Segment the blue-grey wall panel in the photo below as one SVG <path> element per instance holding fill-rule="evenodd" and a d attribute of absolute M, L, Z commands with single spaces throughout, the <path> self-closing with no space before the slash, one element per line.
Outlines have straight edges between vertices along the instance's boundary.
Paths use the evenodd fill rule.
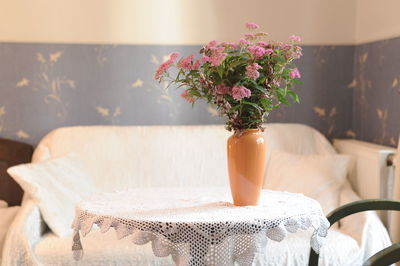
<path fill-rule="evenodd" d="M 356 50 L 355 65 L 355 79 L 354 83 L 355 87 L 354 108 L 354 129 L 356 138 L 368 141 L 386 145 L 396 146 L 399 137 L 400 125 L 400 38 L 393 39 L 375 42 L 357 46 Z"/>
<path fill-rule="evenodd" d="M 211 124 L 223 123 L 222 119 L 217 116 L 215 110 L 204 104 L 198 104 L 193 108 L 179 97 L 181 90 L 173 89 L 165 90 L 163 84 L 159 84 L 152 79 L 154 71 L 165 56 L 174 51 L 178 51 L 182 54 L 196 53 L 201 48 L 197 46 L 160 46 L 59 44 L 0 43 L 0 136 L 13 139 L 21 139 L 35 145 L 45 134 L 53 129 L 64 126 L 81 125 L 163 125 Z M 353 73 L 354 46 L 305 46 L 304 56 L 298 63 L 304 84 L 298 87 L 302 103 L 273 112 L 270 117 L 270 122 L 297 122 L 311 125 L 330 137 L 352 136 Z"/>

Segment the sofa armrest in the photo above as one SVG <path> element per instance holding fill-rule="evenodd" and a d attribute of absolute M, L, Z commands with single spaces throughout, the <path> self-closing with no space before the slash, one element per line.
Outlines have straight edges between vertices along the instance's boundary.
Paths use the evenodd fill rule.
<path fill-rule="evenodd" d="M 40 240 L 42 235 L 46 228 L 46 226 L 41 216 L 39 209 L 31 199 L 26 199 L 22 204 L 21 208 L 10 227 L 7 234 L 3 250 L 2 259 L 2 266 L 27 265 L 38 265 L 39 263 L 34 252 L 34 246 Z"/>

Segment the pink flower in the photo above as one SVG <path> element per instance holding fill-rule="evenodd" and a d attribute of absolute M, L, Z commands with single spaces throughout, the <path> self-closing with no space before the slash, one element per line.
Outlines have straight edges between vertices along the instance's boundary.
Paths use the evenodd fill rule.
<path fill-rule="evenodd" d="M 193 64 L 191 69 L 194 70 L 198 70 L 200 68 L 201 64 L 201 60 L 196 60 L 194 64 Z"/>
<path fill-rule="evenodd" d="M 239 39 L 239 45 L 241 46 L 245 46 L 250 44 L 250 42 L 243 38 Z"/>
<path fill-rule="evenodd" d="M 190 103 L 194 103 L 196 100 L 196 98 L 191 94 L 190 93 L 188 89 L 186 89 L 180 96 L 184 99 Z"/>
<path fill-rule="evenodd" d="M 252 45 L 254 46 L 250 46 L 247 48 L 250 53 L 256 58 L 260 58 L 264 56 L 266 52 L 266 51 L 263 47 Z"/>
<path fill-rule="evenodd" d="M 281 86 L 280 85 L 280 80 L 273 80 L 272 83 L 273 84 L 277 87 Z M 266 84 L 267 86 L 269 81 L 267 80 L 266 80 Z"/>
<path fill-rule="evenodd" d="M 258 69 L 262 68 L 261 66 L 256 63 L 254 63 L 247 66 L 246 67 L 246 75 L 250 78 L 254 80 L 255 80 L 260 76 L 260 72 L 259 74 Z"/>
<path fill-rule="evenodd" d="M 292 57 L 295 59 L 299 59 L 302 55 L 302 48 L 299 46 L 294 46 L 293 52 L 292 53 Z"/>
<path fill-rule="evenodd" d="M 215 57 L 211 57 L 210 59 L 210 62 L 212 66 L 219 66 L 225 58 L 226 56 L 226 54 L 218 56 Z"/>
<path fill-rule="evenodd" d="M 266 54 L 273 54 L 274 50 L 270 48 L 265 50 Z"/>
<path fill-rule="evenodd" d="M 195 56 L 196 55 L 192 54 L 187 57 L 182 59 L 177 63 L 177 67 L 185 70 L 191 70 L 192 68 L 192 61 Z"/>
<path fill-rule="evenodd" d="M 209 42 L 206 47 L 209 49 L 215 48 L 217 46 L 218 42 L 215 40 L 213 40 Z"/>
<path fill-rule="evenodd" d="M 301 41 L 301 37 L 296 35 L 293 35 L 289 36 L 289 39 L 296 42 L 300 42 Z"/>
<path fill-rule="evenodd" d="M 207 61 L 211 63 L 212 66 L 219 66 L 225 58 L 227 55 L 228 54 L 224 52 L 225 48 L 223 47 L 215 47 L 217 48 L 212 48 L 210 49 L 210 53 L 209 57 Z"/>
<path fill-rule="evenodd" d="M 292 45 L 281 42 L 278 42 L 278 45 L 281 49 L 286 50 L 290 49 L 292 46 Z"/>
<path fill-rule="evenodd" d="M 232 97 L 236 100 L 238 101 L 244 98 L 250 97 L 251 95 L 251 91 L 247 88 L 243 86 L 234 86 L 232 89 Z"/>
<path fill-rule="evenodd" d="M 179 53 L 175 52 L 171 54 L 169 59 L 167 61 L 160 65 L 158 69 L 157 69 L 155 74 L 154 77 L 155 80 L 159 80 L 160 78 L 169 68 L 175 61 L 176 59 L 179 55 Z"/>
<path fill-rule="evenodd" d="M 245 25 L 247 29 L 258 29 L 259 27 L 260 26 L 254 23 L 246 23 Z"/>
<path fill-rule="evenodd" d="M 204 57 L 203 55 L 201 59 L 202 63 L 205 63 L 209 61 L 211 59 L 209 57 L 204 55 Z"/>
<path fill-rule="evenodd" d="M 245 39 L 248 40 L 252 40 L 256 39 L 256 36 L 253 34 L 248 33 L 246 34 L 245 35 Z"/>
<path fill-rule="evenodd" d="M 299 70 L 296 68 L 294 68 L 294 70 L 293 68 L 289 74 L 290 78 L 294 79 L 296 78 L 300 78 L 301 76 Z"/>
<path fill-rule="evenodd" d="M 232 42 L 224 42 L 220 44 L 226 47 L 226 48 L 237 49 L 237 47 L 238 45 Z"/>
<path fill-rule="evenodd" d="M 257 42 L 257 45 L 260 46 L 267 46 L 268 44 L 267 43 L 263 41 L 261 41 Z"/>
<path fill-rule="evenodd" d="M 171 60 L 173 63 L 176 59 L 180 54 L 178 52 L 175 52 L 171 54 L 169 60 Z"/>
<path fill-rule="evenodd" d="M 231 88 L 228 86 L 224 84 L 221 84 L 217 86 L 216 89 L 216 93 L 219 94 L 223 95 L 224 94 L 230 94 Z"/>

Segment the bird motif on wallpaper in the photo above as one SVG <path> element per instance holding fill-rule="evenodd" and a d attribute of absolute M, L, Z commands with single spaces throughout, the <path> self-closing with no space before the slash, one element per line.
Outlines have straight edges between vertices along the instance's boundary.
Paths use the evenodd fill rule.
<path fill-rule="evenodd" d="M 5 106 L 0 106 L 0 133 L 5 133 L 6 130 L 5 125 L 5 120 L 6 110 Z M 32 137 L 29 134 L 22 130 L 18 130 L 15 134 L 18 138 L 23 139 L 28 139 Z M 12 134 L 11 132 L 7 132 L 10 133 L 6 135 Z"/>
<path fill-rule="evenodd" d="M 361 64 L 365 64 L 367 61 L 369 54 L 368 52 L 365 52 L 361 54 L 359 58 L 360 65 Z"/>
<path fill-rule="evenodd" d="M 151 57 L 150 62 L 158 66 L 160 63 L 160 62 L 157 57 L 158 56 L 156 56 L 152 54 Z M 162 57 L 162 61 L 165 62 L 169 59 L 171 54 L 167 54 L 169 55 L 163 55 Z"/>
<path fill-rule="evenodd" d="M 30 139 L 31 137 L 29 134 L 22 130 L 20 130 L 16 132 L 16 136 L 21 139 Z"/>
<path fill-rule="evenodd" d="M 96 53 L 96 59 L 99 66 L 103 67 L 108 60 L 107 58 L 104 54 L 105 47 L 102 45 L 98 47 L 96 47 L 94 48 Z"/>
<path fill-rule="evenodd" d="M 103 119 L 111 124 L 116 124 L 116 118 L 120 116 L 122 114 L 121 107 L 119 106 L 115 107 L 114 111 L 112 113 L 109 108 L 101 106 L 96 106 L 96 110 L 98 114 L 100 114 Z"/>
<path fill-rule="evenodd" d="M 64 117 L 68 114 L 67 108 L 69 104 L 62 99 L 62 91 L 65 89 L 76 89 L 76 84 L 75 80 L 70 79 L 66 78 L 55 72 L 54 66 L 62 57 L 64 53 L 63 51 L 56 51 L 47 55 L 47 57 L 40 52 L 36 54 L 36 59 L 40 64 L 39 71 L 35 74 L 33 79 L 30 81 L 24 78 L 18 83 L 20 87 L 25 86 L 31 86 L 34 91 L 44 91 L 45 95 L 43 99 L 46 104 L 51 104 L 55 105 L 57 109 L 56 114 L 59 117 Z"/>
<path fill-rule="evenodd" d="M 55 51 L 57 52 L 48 53 L 46 56 L 40 52 L 36 53 L 36 61 L 40 63 L 40 65 L 37 71 L 30 80 L 28 77 L 23 77 L 15 84 L 16 88 L 20 88 L 27 87 L 31 89 L 36 92 L 44 92 L 45 94 L 42 100 L 47 104 L 53 104 L 57 107 L 56 115 L 59 117 L 65 117 L 67 114 L 67 109 L 68 103 L 62 100 L 62 93 L 63 89 L 75 89 L 76 85 L 74 80 L 65 78 L 59 74 L 55 73 L 54 65 L 61 59 L 63 55 L 63 51 Z"/>
<path fill-rule="evenodd" d="M 151 57 L 150 62 L 156 65 L 157 67 L 160 63 L 155 55 L 151 55 Z"/>
<path fill-rule="evenodd" d="M 366 65 L 369 55 L 368 51 L 364 51 L 364 52 L 361 51 L 359 56 L 358 57 L 356 75 L 357 73 L 356 81 L 357 79 L 357 84 L 355 88 L 355 95 L 357 103 L 359 106 L 361 118 L 359 119 L 364 120 L 368 119 L 367 115 L 369 107 L 368 104 L 367 89 L 371 87 L 372 87 L 372 81 L 367 78 L 368 77 L 366 73 L 367 63 Z"/>
<path fill-rule="evenodd" d="M 98 66 L 103 67 L 105 66 L 108 61 L 108 58 L 106 53 L 109 49 L 114 48 L 115 48 L 119 45 L 113 44 L 115 45 L 101 45 L 94 47 L 95 54 L 97 63 Z"/>
<path fill-rule="evenodd" d="M 49 54 L 49 61 L 55 63 L 57 62 L 60 57 L 61 57 L 63 53 L 62 51 L 60 51 L 53 53 Z"/>
<path fill-rule="evenodd" d="M 315 48 L 313 52 L 315 56 L 314 57 L 317 62 L 318 66 L 321 66 L 328 62 L 329 59 L 328 58 L 336 48 L 336 46 L 320 46 L 317 48 Z"/>
<path fill-rule="evenodd" d="M 392 86 L 391 84 L 392 88 L 396 88 L 398 86 L 399 82 L 397 77 L 395 77 L 392 82 Z"/>
<path fill-rule="evenodd" d="M 46 63 L 46 59 L 44 57 L 42 53 L 37 53 L 36 57 L 37 61 L 38 61 L 43 64 Z"/>
<path fill-rule="evenodd" d="M 142 87 L 144 83 L 141 79 L 137 79 L 136 81 L 132 83 L 131 87 L 133 88 L 137 88 Z"/>
<path fill-rule="evenodd" d="M 17 81 L 16 87 L 24 87 L 29 86 L 30 82 L 30 80 L 24 77 L 18 82 Z"/>
<path fill-rule="evenodd" d="M 164 55 L 163 58 L 163 62 L 165 62 L 169 60 L 170 56 L 170 54 L 168 55 Z"/>
<path fill-rule="evenodd" d="M 357 87 L 357 80 L 355 79 L 353 79 L 352 82 L 347 85 L 347 88 L 351 89 Z"/>
<path fill-rule="evenodd" d="M 322 118 L 326 122 L 328 126 L 328 130 L 327 134 L 329 137 L 333 135 L 335 128 L 336 121 L 335 120 L 337 113 L 337 107 L 335 106 L 330 109 L 329 114 L 325 108 L 318 106 L 314 106 L 313 109 L 314 113 L 317 114 L 318 117 Z"/>
<path fill-rule="evenodd" d="M 158 99 L 157 98 L 157 103 L 161 105 L 166 104 L 170 105 L 169 106 L 168 115 L 170 117 L 174 117 L 178 112 L 178 108 L 180 105 L 176 103 L 175 102 L 171 93 L 171 88 L 168 87 L 168 84 L 169 83 L 165 82 L 162 84 L 155 85 L 155 86 L 160 93 L 160 95 Z M 176 89 L 173 93 L 177 94 L 177 93 Z"/>
<path fill-rule="evenodd" d="M 4 123 L 4 117 L 6 113 L 6 111 L 5 106 L 0 106 L 0 133 L 2 133 L 5 128 Z"/>
<path fill-rule="evenodd" d="M 215 108 L 210 106 L 207 106 L 206 109 L 209 114 L 211 114 L 211 116 L 216 117 L 220 116 L 219 115 L 219 111 Z"/>
<path fill-rule="evenodd" d="M 376 142 L 382 145 L 387 138 L 388 133 L 388 124 L 387 126 L 388 116 L 389 114 L 387 109 L 376 108 L 376 112 L 379 119 L 381 128 L 380 133 L 381 131 L 381 136 L 375 139 Z"/>
<path fill-rule="evenodd" d="M 392 88 L 396 90 L 399 95 L 400 93 L 400 88 L 399 84 L 400 86 L 399 79 L 400 77 L 395 77 L 392 82 L 391 87 L 392 85 Z"/>
<path fill-rule="evenodd" d="M 105 117 L 109 116 L 109 109 L 107 108 L 105 108 L 101 106 L 97 106 L 96 109 L 99 114 L 101 114 L 101 116 Z"/>

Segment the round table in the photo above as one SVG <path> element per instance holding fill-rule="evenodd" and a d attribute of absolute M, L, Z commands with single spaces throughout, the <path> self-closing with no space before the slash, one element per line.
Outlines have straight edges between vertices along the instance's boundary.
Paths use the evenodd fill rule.
<path fill-rule="evenodd" d="M 318 202 L 303 195 L 269 190 L 263 190 L 259 205 L 239 207 L 232 204 L 229 190 L 214 188 L 144 188 L 138 189 L 99 194 L 78 204 L 76 208 L 76 215 L 73 223 L 74 233 L 72 250 L 76 261 L 83 257 L 83 250 L 80 235 L 84 236 L 89 233 L 95 223 L 104 234 L 110 227 L 116 230 L 118 238 L 130 236 L 134 244 L 140 245 L 152 242 L 154 256 L 171 256 L 177 265 L 232 265 L 236 262 L 240 265 L 251 265 L 256 252 L 262 252 L 268 239 L 282 242 L 288 233 L 294 233 L 300 230 L 306 230 L 310 228 L 313 232 L 310 242 L 311 247 L 318 253 L 329 228 L 329 222 L 325 217 Z"/>

